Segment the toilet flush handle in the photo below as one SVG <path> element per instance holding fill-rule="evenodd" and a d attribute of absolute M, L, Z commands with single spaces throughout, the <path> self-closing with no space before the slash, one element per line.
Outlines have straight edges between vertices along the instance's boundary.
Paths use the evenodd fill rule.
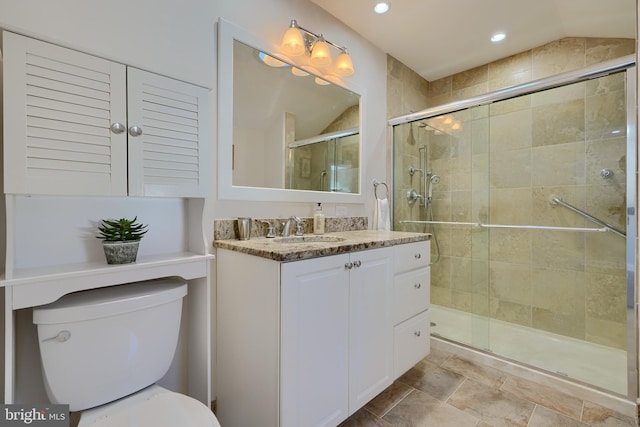
<path fill-rule="evenodd" d="M 71 336 L 71 335 L 70 331 L 66 330 L 62 330 L 56 335 L 52 337 L 42 340 L 42 342 L 51 341 L 61 342 L 65 342 L 69 340 Z"/>

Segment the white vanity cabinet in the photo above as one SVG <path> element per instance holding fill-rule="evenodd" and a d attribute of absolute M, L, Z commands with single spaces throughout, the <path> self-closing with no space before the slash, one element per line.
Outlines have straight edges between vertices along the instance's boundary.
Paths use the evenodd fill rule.
<path fill-rule="evenodd" d="M 392 287 L 391 248 L 384 248 L 281 264 L 281 320 L 280 427 L 312 426 L 336 426 L 392 383 L 392 334 L 389 302 Z"/>
<path fill-rule="evenodd" d="M 420 242 L 395 246 L 394 259 L 393 320 L 394 326 L 394 378 L 399 377 L 429 353 L 430 349 L 430 323 L 429 316 L 430 294 L 430 248 L 429 243 Z"/>
<path fill-rule="evenodd" d="M 204 197 L 208 176 L 205 164 L 209 142 L 207 89 L 133 68 L 97 57 L 8 32 L 3 32 L 4 130 L 4 185 L 6 194 L 31 194 L 87 196 L 143 196 Z"/>
<path fill-rule="evenodd" d="M 425 317 L 429 305 L 428 242 L 411 243 L 289 262 L 280 262 L 219 247 L 217 254 L 217 404 L 219 421 L 226 427 L 262 426 L 281 427 L 336 426 L 390 385 L 397 376 L 398 367 L 419 356 L 428 354 L 429 324 L 421 331 L 419 343 L 405 340 L 404 328 Z M 420 271 L 420 290 L 405 296 L 405 279 Z M 415 303 L 411 298 L 428 300 Z"/>

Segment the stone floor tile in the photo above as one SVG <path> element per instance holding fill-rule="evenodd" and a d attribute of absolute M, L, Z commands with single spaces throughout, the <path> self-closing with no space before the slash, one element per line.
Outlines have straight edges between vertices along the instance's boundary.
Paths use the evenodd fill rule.
<path fill-rule="evenodd" d="M 453 371 L 469 378 L 496 388 L 500 388 L 507 378 L 507 374 L 504 372 L 492 367 L 478 364 L 454 355 L 441 365 L 440 367 Z"/>
<path fill-rule="evenodd" d="M 471 414 L 496 427 L 525 427 L 527 424 L 536 404 L 514 395 L 472 380 L 467 379 L 446 402 L 459 409 Z"/>
<path fill-rule="evenodd" d="M 362 408 L 338 426 L 339 427 L 394 427 L 394 426 L 383 420 L 379 418 L 365 409 Z"/>
<path fill-rule="evenodd" d="M 413 388 L 399 381 L 395 381 L 394 383 L 365 405 L 366 409 L 378 417 L 382 417 L 399 402 L 411 392 Z"/>
<path fill-rule="evenodd" d="M 395 427 L 476 427 L 479 422 L 478 418 L 452 407 L 425 393 L 418 390 L 414 390 L 397 405 L 386 414 L 383 419 Z"/>
<path fill-rule="evenodd" d="M 594 427 L 636 427 L 636 422 L 632 418 L 616 412 L 591 402 L 585 401 L 582 417 L 582 421 Z"/>
<path fill-rule="evenodd" d="M 551 387 L 535 383 L 531 381 L 515 376 L 509 376 L 501 390 L 509 392 L 517 396 L 556 411 L 572 418 L 576 420 L 580 420 L 582 411 L 583 401 L 578 398 L 559 391 Z"/>
<path fill-rule="evenodd" d="M 416 389 L 417 389 L 425 392 L 438 399 L 445 401 L 464 380 L 464 376 L 442 368 L 425 360 L 424 359 L 397 380 Z"/>
<path fill-rule="evenodd" d="M 580 421 L 539 405 L 537 405 L 533 413 L 529 422 L 528 427 L 589 427 L 588 425 L 580 422 Z"/>
<path fill-rule="evenodd" d="M 436 348 L 431 348 L 429 355 L 425 357 L 425 359 L 439 366 L 440 366 L 449 359 L 453 354 Z"/>

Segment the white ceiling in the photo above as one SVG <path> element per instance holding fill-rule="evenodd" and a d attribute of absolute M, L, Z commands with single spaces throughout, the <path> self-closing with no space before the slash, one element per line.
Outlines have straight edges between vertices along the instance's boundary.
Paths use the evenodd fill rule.
<path fill-rule="evenodd" d="M 431 81 L 527 50 L 564 37 L 600 37 L 635 38 L 635 23 L 636 11 L 635 0 L 392 0 L 391 10 L 385 15 L 378 15 L 373 12 L 374 0 L 311 0 L 360 34 L 382 50 L 396 58 L 426 79 Z M 505 41 L 495 44 L 490 42 L 489 38 L 497 31 L 504 31 L 508 35 Z"/>

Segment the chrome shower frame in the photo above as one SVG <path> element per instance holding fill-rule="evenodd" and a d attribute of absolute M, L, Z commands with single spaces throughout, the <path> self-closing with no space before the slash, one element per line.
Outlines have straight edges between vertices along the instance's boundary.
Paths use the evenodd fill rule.
<path fill-rule="evenodd" d="M 621 72 L 626 72 L 627 124 L 627 188 L 626 197 L 627 211 L 626 266 L 627 324 L 627 398 L 636 402 L 639 396 L 638 339 L 637 278 L 637 264 L 638 244 L 636 212 L 637 208 L 638 174 L 638 158 L 636 124 L 637 89 L 636 76 L 636 55 L 629 55 L 580 69 L 537 80 L 466 99 L 430 108 L 387 120 L 390 127 L 413 122 L 517 97 Z"/>

